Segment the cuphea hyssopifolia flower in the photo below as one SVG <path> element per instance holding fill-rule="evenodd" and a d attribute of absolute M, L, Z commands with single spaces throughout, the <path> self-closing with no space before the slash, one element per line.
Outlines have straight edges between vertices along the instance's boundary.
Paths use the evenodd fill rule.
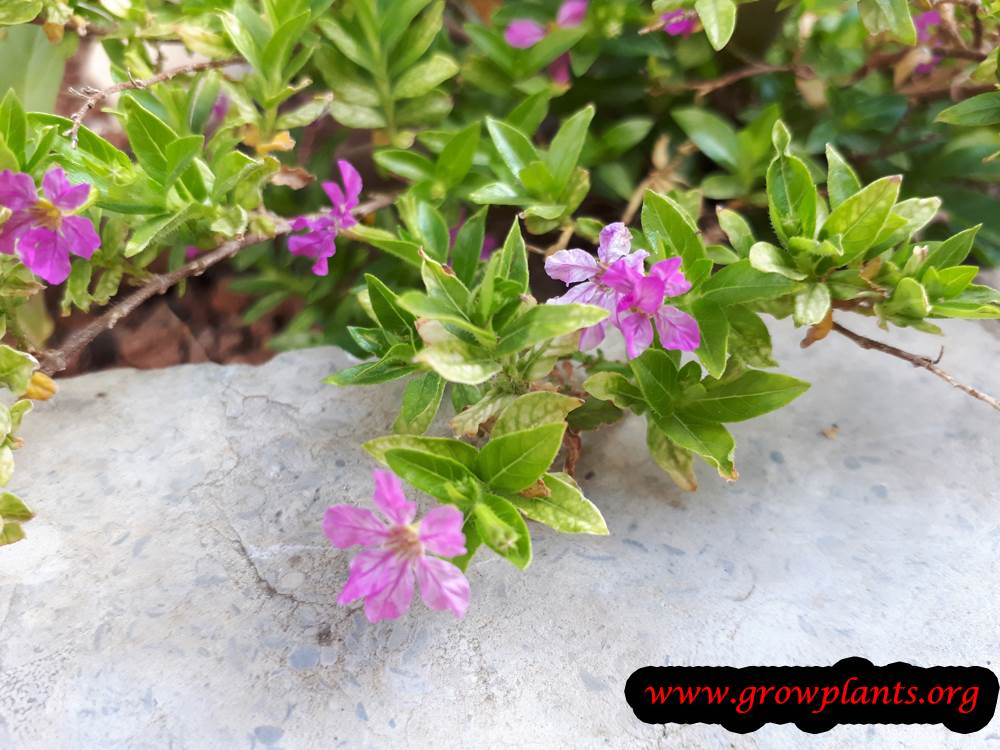
<path fill-rule="evenodd" d="M 625 340 L 627 356 L 631 359 L 639 356 L 652 344 L 654 324 L 659 334 L 661 344 L 665 349 L 687 351 L 696 350 L 700 343 L 700 331 L 694 317 L 676 307 L 664 303 L 665 299 L 685 294 L 692 287 L 680 269 L 681 259 L 676 257 L 656 262 L 646 275 L 644 264 L 648 254 L 645 250 L 631 250 L 631 234 L 623 223 L 613 223 L 601 231 L 597 259 L 583 249 L 570 249 L 559 251 L 546 259 L 545 268 L 549 276 L 573 286 L 562 296 L 549 300 L 550 304 L 575 303 L 597 305 L 609 311 L 609 318 L 581 332 L 580 348 L 584 350 L 592 348 L 603 342 L 609 322 L 620 330 Z"/>
<path fill-rule="evenodd" d="M 353 227 L 357 222 L 352 213 L 353 209 L 357 207 L 359 198 L 363 185 L 361 176 L 351 164 L 344 160 L 339 160 L 338 165 L 343 187 L 331 181 L 323 182 L 322 186 L 332 205 L 332 209 L 318 216 L 301 216 L 294 219 L 291 224 L 293 231 L 305 231 L 305 234 L 295 235 L 288 239 L 288 249 L 292 254 L 311 258 L 315 261 L 311 271 L 318 276 L 325 276 L 328 272 L 328 261 L 336 252 L 336 236 L 341 231 Z"/>
<path fill-rule="evenodd" d="M 918 41 L 921 45 L 928 46 L 933 42 L 934 31 L 942 22 L 942 18 L 939 12 L 932 10 L 921 14 L 914 18 L 914 22 L 917 32 Z M 929 60 L 916 66 L 915 70 L 918 74 L 927 75 L 934 69 L 941 60 L 939 56 L 931 54 Z"/>
<path fill-rule="evenodd" d="M 697 15 L 693 12 L 681 9 L 678 9 L 665 13 L 661 17 L 664 31 L 671 36 L 680 36 L 687 37 L 691 35 L 697 27 Z"/>
<path fill-rule="evenodd" d="M 100 246 L 100 239 L 90 219 L 71 214 L 83 206 L 90 196 L 91 185 L 84 183 L 74 185 L 70 183 L 61 167 L 56 166 L 47 171 L 42 180 L 43 196 L 39 197 L 33 179 L 29 175 L 6 170 L 0 174 L 0 205 L 10 210 L 10 215 L 0 228 L 0 253 L 18 255 L 26 266 L 36 275 L 50 284 L 59 284 L 66 280 L 71 270 L 70 254 L 89 259 Z"/>
<path fill-rule="evenodd" d="M 504 37 L 508 44 L 515 48 L 524 49 L 532 47 L 547 36 L 548 30 L 536 21 L 529 19 L 518 19 L 511 22 L 506 29 Z M 559 8 L 553 28 L 574 28 L 582 24 L 586 17 L 588 6 L 588 0 L 565 0 Z M 568 84 L 570 80 L 570 61 L 568 53 L 564 53 L 549 66 L 549 74 L 555 82 L 561 84 Z"/>
<path fill-rule="evenodd" d="M 415 576 L 423 600 L 431 609 L 452 611 L 458 618 L 463 616 L 469 604 L 469 584 L 463 573 L 453 564 L 441 558 L 462 555 L 466 553 L 462 512 L 454 506 L 440 505 L 427 512 L 419 524 L 413 524 L 417 506 L 406 499 L 399 479 L 390 471 L 376 470 L 374 500 L 388 523 L 369 510 L 348 505 L 335 505 L 326 511 L 323 529 L 333 545 L 343 550 L 359 544 L 364 547 L 351 561 L 349 578 L 337 602 L 344 605 L 363 597 L 366 617 L 372 622 L 400 617 L 411 605 Z"/>

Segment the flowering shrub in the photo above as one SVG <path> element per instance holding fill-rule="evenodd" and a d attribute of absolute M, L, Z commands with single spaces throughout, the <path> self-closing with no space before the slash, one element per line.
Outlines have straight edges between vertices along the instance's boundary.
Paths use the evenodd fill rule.
<path fill-rule="evenodd" d="M 52 380 L 93 338 L 150 297 L 227 260 L 241 273 L 237 288 L 258 298 L 253 315 L 295 297 L 304 304 L 273 347 L 336 343 L 360 359 L 327 380 L 338 387 L 404 381 L 395 432 L 363 446 L 377 462 L 375 501 L 384 518 L 348 504 L 329 509 L 323 527 L 336 547 L 360 546 L 340 601 L 362 600 L 371 621 L 400 616 L 409 607 L 415 583 L 428 606 L 462 616 L 469 604 L 468 563 L 483 545 L 523 570 L 532 559 L 529 519 L 565 533 L 607 534 L 606 521 L 573 478 L 586 433 L 634 414 L 645 419 L 650 456 L 678 486 L 694 491 L 696 458 L 730 481 L 738 478 L 730 424 L 780 409 L 809 386 L 776 368 L 766 316 L 803 329 L 803 346 L 816 345 L 833 332 L 918 365 L 998 409 L 1000 402 L 943 372 L 936 362 L 861 336 L 842 325 L 852 314 L 937 335 L 939 318 L 1000 318 L 1000 293 L 974 282 L 979 266 L 1000 258 L 997 57 L 997 9 L 990 4 L 890 0 L 778 3 L 721 0 L 453 2 L 442 0 L 114 0 L 12 0 L 0 9 L 8 68 L 31 56 L 59 72 L 77 45 L 104 50 L 113 84 L 71 90 L 79 100 L 56 106 L 60 74 L 0 84 L 0 317 L 7 343 L 0 346 L 0 380 L 18 399 L 0 410 L 0 486 L 11 478 L 17 431 L 33 400 L 52 396 Z M 47 342 L 44 294 L 64 311 L 109 308 L 65 341 Z M 7 491 L 0 496 L 0 543 L 19 541 L 32 511 Z M 418 524 L 400 480 L 438 501 Z M 181 46 L 186 54 L 168 65 L 165 52 Z"/>

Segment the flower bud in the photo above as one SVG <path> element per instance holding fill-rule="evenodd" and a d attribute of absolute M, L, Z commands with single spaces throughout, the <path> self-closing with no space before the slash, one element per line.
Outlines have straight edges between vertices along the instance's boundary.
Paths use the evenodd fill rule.
<path fill-rule="evenodd" d="M 51 377 L 40 371 L 35 371 L 32 375 L 27 389 L 24 394 L 25 398 L 35 401 L 46 401 L 52 398 L 57 392 L 58 388 L 55 382 Z"/>

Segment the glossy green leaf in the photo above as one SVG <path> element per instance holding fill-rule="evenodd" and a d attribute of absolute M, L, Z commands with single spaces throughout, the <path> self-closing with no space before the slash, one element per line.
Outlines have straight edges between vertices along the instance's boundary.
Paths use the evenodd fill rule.
<path fill-rule="evenodd" d="M 497 490 L 515 492 L 525 489 L 537 481 L 551 465 L 559 451 L 566 426 L 564 422 L 555 422 L 528 429 L 508 433 L 490 440 L 480 451 L 477 463 L 478 475 L 486 483 Z"/>
<path fill-rule="evenodd" d="M 532 428 L 544 424 L 563 422 L 571 411 L 581 406 L 581 399 L 549 391 L 535 391 L 518 397 L 500 413 L 491 431 L 493 439 L 508 433 Z"/>
<path fill-rule="evenodd" d="M 428 429 L 438 411 L 445 387 L 445 381 L 435 373 L 429 372 L 417 376 L 408 383 L 403 395 L 401 410 L 394 424 L 393 431 L 403 434 L 422 434 Z"/>
<path fill-rule="evenodd" d="M 729 41 L 735 29 L 737 7 L 734 0 L 696 0 L 694 5 L 710 43 L 715 50 L 721 50 Z"/>
<path fill-rule="evenodd" d="M 569 475 L 562 473 L 551 473 L 545 475 L 542 480 L 549 494 L 528 498 L 520 495 L 510 496 L 509 500 L 527 517 L 544 524 L 562 533 L 604 535 L 609 533 L 604 519 L 597 507 L 585 497 L 576 483 Z"/>
<path fill-rule="evenodd" d="M 532 555 L 530 534 L 521 514 L 509 501 L 495 495 L 485 495 L 481 501 L 475 505 L 472 512 L 475 519 L 477 535 L 489 548 L 522 570 L 530 564 Z"/>

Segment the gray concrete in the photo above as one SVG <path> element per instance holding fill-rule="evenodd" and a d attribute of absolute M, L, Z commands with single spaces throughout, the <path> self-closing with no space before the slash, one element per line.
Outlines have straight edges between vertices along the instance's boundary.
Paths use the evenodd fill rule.
<path fill-rule="evenodd" d="M 329 547 L 319 527 L 323 510 L 337 501 L 369 501 L 373 465 L 358 444 L 391 428 L 398 388 L 336 390 L 318 381 L 347 357 L 330 349 L 287 354 L 260 368 L 191 366 L 155 372 L 114 371 L 63 382 L 58 400 L 42 405 L 27 423 L 14 486 L 38 511 L 27 542 L 0 550 L 0 748 L 52 750 L 67 748 L 586 748 L 947 748 L 1000 747 L 1000 719 L 975 736 L 956 736 L 939 727 L 856 726 L 808 737 L 791 726 L 772 726 L 744 737 L 707 725 L 655 727 L 638 724 L 622 697 L 624 680 L 645 664 L 829 664 L 848 655 L 921 664 L 995 664 L 1000 654 L 1000 467 L 997 462 L 1000 415 L 920 371 L 835 337 L 803 353 L 788 326 L 778 325 L 777 352 L 789 372 L 814 380 L 814 388 L 786 411 L 736 427 L 741 481 L 729 485 L 701 469 L 701 491 L 691 496 L 675 490 L 646 457 L 640 421 L 632 420 L 589 439 L 580 471 L 586 491 L 604 510 L 612 536 L 568 538 L 535 527 L 535 562 L 525 575 L 487 553 L 471 567 L 473 603 L 464 622 L 416 605 L 402 621 L 370 626 L 358 610 L 335 606 L 349 557 Z M 1000 337 L 997 326 L 949 324 L 945 365 L 966 380 L 1000 392 Z M 928 354 L 937 351 L 935 338 L 899 331 L 893 339 Z M 819 432 L 835 422 L 841 430 L 832 441 Z"/>

